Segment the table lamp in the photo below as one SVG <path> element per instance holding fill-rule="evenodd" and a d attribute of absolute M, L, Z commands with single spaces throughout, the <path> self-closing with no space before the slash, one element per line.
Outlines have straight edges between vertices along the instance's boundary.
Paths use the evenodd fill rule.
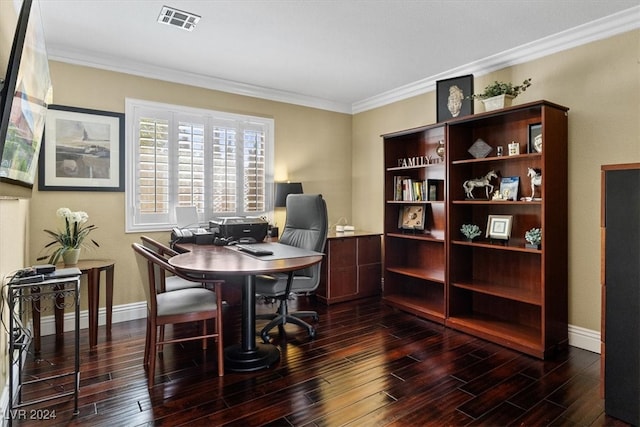
<path fill-rule="evenodd" d="M 299 182 L 276 182 L 275 185 L 275 207 L 286 207 L 286 199 L 289 194 L 302 194 L 303 192 L 302 184 Z"/>
<path fill-rule="evenodd" d="M 302 184 L 298 182 L 276 182 L 275 185 L 275 202 L 274 204 L 276 208 L 286 207 L 286 199 L 289 194 L 303 194 Z M 270 237 L 278 237 L 278 227 L 271 227 L 270 234 L 269 232 Z"/>

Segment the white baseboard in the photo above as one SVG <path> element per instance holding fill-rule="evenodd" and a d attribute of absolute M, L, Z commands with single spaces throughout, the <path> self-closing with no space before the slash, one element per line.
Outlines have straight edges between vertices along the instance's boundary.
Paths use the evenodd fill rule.
<path fill-rule="evenodd" d="M 572 325 L 568 325 L 568 333 L 569 345 L 599 354 L 601 351 L 601 341 L 600 332 Z M 137 303 L 127 304 L 114 307 L 113 312 L 113 323 L 123 322 L 133 320 L 146 318 L 146 302 L 139 302 Z M 42 335 L 51 335 L 55 333 L 55 326 L 54 315 L 42 317 L 41 321 Z M 70 331 L 74 330 L 74 318 L 73 313 L 65 313 L 64 320 L 64 331 Z M 80 325 L 81 329 L 88 328 L 88 311 L 82 311 L 80 315 Z M 99 325 L 106 325 L 106 312 L 104 307 L 100 307 L 98 318 Z"/>
<path fill-rule="evenodd" d="M 112 322 L 117 323 L 146 318 L 147 310 L 146 302 L 141 302 L 114 306 L 112 313 Z M 41 335 L 43 336 L 55 334 L 55 319 L 53 315 L 41 317 Z M 64 316 L 64 331 L 73 331 L 75 328 L 75 318 L 74 313 L 67 312 Z M 88 311 L 80 311 L 80 329 L 87 329 L 89 324 Z M 100 307 L 98 314 L 98 322 L 99 326 L 106 325 L 106 308 Z"/>
<path fill-rule="evenodd" d="M 569 345 L 596 353 L 601 354 L 601 335 L 600 331 L 596 331 L 572 325 L 568 325 L 568 333 Z"/>

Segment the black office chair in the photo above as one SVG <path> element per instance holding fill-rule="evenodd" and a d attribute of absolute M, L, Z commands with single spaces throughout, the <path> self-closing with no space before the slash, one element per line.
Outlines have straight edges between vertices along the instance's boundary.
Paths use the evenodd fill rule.
<path fill-rule="evenodd" d="M 288 301 L 291 294 L 309 294 L 317 289 L 320 279 L 320 263 L 307 268 L 286 274 L 258 275 L 256 282 L 256 295 L 277 300 L 280 302 L 277 313 L 256 316 L 257 319 L 268 319 L 272 320 L 261 330 L 261 337 L 266 344 L 270 339 L 268 332 L 278 325 L 284 335 L 283 326 L 288 323 L 292 323 L 307 329 L 310 337 L 314 338 L 316 333 L 315 328 L 300 318 L 311 317 L 314 321 L 318 321 L 318 314 L 314 311 L 306 311 L 288 312 Z M 326 241 L 328 229 L 328 219 L 326 203 L 321 195 L 291 194 L 287 197 L 286 206 L 286 219 L 279 243 L 323 253 Z"/>

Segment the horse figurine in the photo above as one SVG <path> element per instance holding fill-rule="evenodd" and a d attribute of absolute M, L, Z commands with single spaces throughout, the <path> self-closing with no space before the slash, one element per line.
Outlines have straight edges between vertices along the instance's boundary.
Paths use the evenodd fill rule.
<path fill-rule="evenodd" d="M 493 192 L 494 186 L 490 184 L 490 179 L 498 177 L 494 170 L 488 172 L 484 177 L 468 180 L 463 183 L 463 187 L 466 193 L 467 198 L 474 199 L 473 193 L 473 189 L 477 187 L 485 187 L 486 194 L 486 198 L 489 199 L 489 193 Z"/>
<path fill-rule="evenodd" d="M 540 187 L 542 183 L 542 179 L 541 172 L 537 172 L 534 168 L 528 168 L 528 171 L 527 176 L 530 177 L 531 181 L 531 196 L 529 200 L 533 200 L 534 199 L 535 191 L 535 187 Z"/>

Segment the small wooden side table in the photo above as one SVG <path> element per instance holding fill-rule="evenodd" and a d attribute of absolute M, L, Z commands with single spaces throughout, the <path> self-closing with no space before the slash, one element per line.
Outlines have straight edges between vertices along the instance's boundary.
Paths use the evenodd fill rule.
<path fill-rule="evenodd" d="M 100 282 L 101 272 L 105 270 L 106 280 L 106 320 L 107 338 L 111 337 L 113 299 L 113 284 L 115 261 L 110 259 L 88 259 L 84 260 L 79 260 L 75 267 L 79 269 L 83 275 L 87 275 L 88 293 L 89 335 L 90 348 L 93 349 L 97 344 L 98 316 L 99 306 Z M 59 295 L 56 299 L 54 314 L 55 320 L 56 336 L 61 336 L 64 332 L 64 295 Z M 34 307 L 33 313 L 34 333 L 34 350 L 36 353 L 40 352 L 41 344 L 40 309 Z M 59 264 L 57 268 L 65 268 L 64 264 Z"/>

